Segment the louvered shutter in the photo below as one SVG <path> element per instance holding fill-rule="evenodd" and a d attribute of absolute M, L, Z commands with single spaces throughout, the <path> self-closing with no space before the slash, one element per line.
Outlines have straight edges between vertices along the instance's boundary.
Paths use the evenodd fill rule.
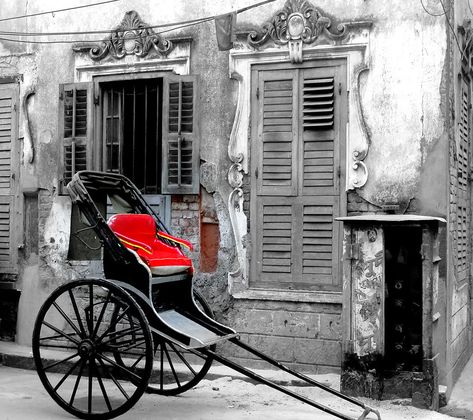
<path fill-rule="evenodd" d="M 17 154 L 15 145 L 18 137 L 17 132 L 17 127 L 18 85 L 14 84 L 0 84 L 0 272 L 5 273 L 13 273 L 17 271 L 16 263 L 17 251 L 14 241 L 15 230 L 12 217 L 14 213 L 14 193 L 15 187 L 14 183 L 17 178 Z"/>
<path fill-rule="evenodd" d="M 296 71 L 288 72 L 269 71 L 261 74 L 255 95 L 260 105 L 258 119 L 260 123 L 258 130 L 257 142 L 261 145 L 254 157 L 257 164 L 255 175 L 258 195 L 275 195 L 292 196 L 297 194 L 297 144 L 296 140 L 298 132 L 297 118 L 295 114 L 297 95 Z"/>
<path fill-rule="evenodd" d="M 92 118 L 93 102 L 92 83 L 76 83 L 74 84 L 64 84 L 60 85 L 59 106 L 59 132 L 63 140 L 63 163 L 62 174 L 63 186 L 66 186 L 76 172 L 90 168 L 90 164 L 92 157 L 90 152 L 92 147 L 91 143 L 93 122 Z"/>
<path fill-rule="evenodd" d="M 340 227 L 334 218 L 340 215 L 340 180 L 337 172 L 341 170 L 340 155 L 340 145 L 343 144 L 344 136 L 341 125 L 341 109 L 345 96 L 339 94 L 338 89 L 345 91 L 344 76 L 340 75 L 341 68 L 337 66 L 303 69 L 299 82 L 302 94 L 300 99 L 301 113 L 301 155 L 302 171 L 301 188 L 302 202 L 301 217 L 302 223 L 300 235 L 302 243 L 301 273 L 303 282 L 314 283 L 322 287 L 329 287 L 339 283 L 338 266 Z"/>
<path fill-rule="evenodd" d="M 468 279 L 469 268 L 468 251 L 469 246 L 470 216 L 471 212 L 470 207 L 469 181 L 468 180 L 470 167 L 469 166 L 470 128 L 470 105 L 471 101 L 470 96 L 470 85 L 467 79 L 463 77 L 461 83 L 460 111 L 459 132 L 459 141 L 457 151 L 457 213 L 455 237 L 456 241 L 456 251 L 455 255 L 456 261 L 456 276 L 458 281 L 464 281 Z"/>
<path fill-rule="evenodd" d="M 197 110 L 197 84 L 195 76 L 168 76 L 164 79 L 163 120 L 163 139 L 162 143 L 163 151 L 162 174 L 162 194 L 197 194 L 199 190 L 199 144 Z"/>
<path fill-rule="evenodd" d="M 346 108 L 345 65 L 339 65 L 310 68 L 270 70 L 253 69 L 252 116 L 253 132 L 251 157 L 252 163 L 252 178 L 255 188 L 251 199 L 252 241 L 253 247 L 251 276 L 254 285 L 258 287 L 330 290 L 340 290 L 339 250 L 340 246 L 340 223 L 333 220 L 341 214 L 340 185 L 340 166 L 341 146 L 345 141 L 344 125 L 346 121 L 346 114 L 342 116 L 341 110 Z"/>
<path fill-rule="evenodd" d="M 253 202 L 254 238 L 254 278 L 259 277 L 260 284 L 288 283 L 292 282 L 294 275 L 294 235 L 295 207 L 293 198 L 297 193 L 297 71 L 267 71 L 261 72 L 253 71 L 253 78 L 256 82 L 252 91 L 253 109 L 257 111 L 253 117 L 256 133 L 254 146 L 252 150 L 253 179 L 256 184 L 257 199 Z"/>

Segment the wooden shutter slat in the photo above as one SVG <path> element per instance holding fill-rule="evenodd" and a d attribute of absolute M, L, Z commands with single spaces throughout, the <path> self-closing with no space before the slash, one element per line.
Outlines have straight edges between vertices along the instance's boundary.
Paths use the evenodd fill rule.
<path fill-rule="evenodd" d="M 263 243 L 261 268 L 263 273 L 267 276 L 271 277 L 273 276 L 280 277 L 282 273 L 290 273 L 291 269 L 292 247 L 291 248 L 293 234 L 292 227 L 292 211 L 291 206 L 275 205 L 264 205 L 262 213 L 262 243 Z M 279 222 L 274 222 L 275 219 Z"/>
<path fill-rule="evenodd" d="M 306 78 L 303 83 L 303 124 L 304 130 L 325 130 L 332 129 L 334 122 L 334 115 L 335 111 L 334 104 L 334 78 Z"/>

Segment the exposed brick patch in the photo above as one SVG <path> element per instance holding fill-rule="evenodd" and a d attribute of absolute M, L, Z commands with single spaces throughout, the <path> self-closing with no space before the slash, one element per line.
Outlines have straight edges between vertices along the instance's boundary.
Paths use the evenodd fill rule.
<path fill-rule="evenodd" d="M 379 213 L 383 212 L 381 208 L 370 203 L 363 198 L 355 191 L 349 191 L 347 194 L 347 211 L 348 215 L 354 215 L 362 213 Z"/>

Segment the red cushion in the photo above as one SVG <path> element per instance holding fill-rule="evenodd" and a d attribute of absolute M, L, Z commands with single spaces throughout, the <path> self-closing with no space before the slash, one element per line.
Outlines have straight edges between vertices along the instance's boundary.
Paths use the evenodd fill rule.
<path fill-rule="evenodd" d="M 192 270 L 192 261 L 183 254 L 182 250 L 178 247 L 169 245 L 158 239 L 155 220 L 151 215 L 145 214 L 117 214 L 109 218 L 108 225 L 126 247 L 135 251 L 149 267 L 153 274 L 160 275 L 174 274 L 188 270 Z"/>

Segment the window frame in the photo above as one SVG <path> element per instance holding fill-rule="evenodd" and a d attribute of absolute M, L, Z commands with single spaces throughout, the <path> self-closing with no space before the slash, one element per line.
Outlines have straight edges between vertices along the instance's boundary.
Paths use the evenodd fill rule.
<path fill-rule="evenodd" d="M 92 78 L 93 87 L 94 121 L 89 155 L 91 168 L 97 170 L 104 170 L 103 143 L 102 134 L 104 129 L 102 116 L 103 108 L 102 88 L 103 84 L 139 80 L 162 78 L 163 84 L 162 123 L 162 159 L 163 163 L 162 170 L 162 181 L 160 194 L 166 195 L 175 194 L 181 195 L 186 194 L 198 194 L 200 187 L 200 133 L 198 104 L 199 90 L 199 81 L 197 75 L 181 75 L 171 71 L 150 71 L 146 72 L 118 74 L 97 75 Z M 193 79 L 194 85 L 194 130 L 192 134 L 193 140 L 193 151 L 192 164 L 193 168 L 192 185 L 180 186 L 176 188 L 170 187 L 166 184 L 167 176 L 167 155 L 165 151 L 167 144 L 167 137 L 168 133 L 167 126 L 169 107 L 167 93 L 167 88 L 170 83 L 175 82 L 180 80 L 185 82 Z"/>
<path fill-rule="evenodd" d="M 259 160 L 261 151 L 255 143 L 259 137 L 259 122 L 254 121 L 257 117 L 253 110 L 258 109 L 257 103 L 262 92 L 259 80 L 259 72 L 297 71 L 303 74 L 306 70 L 331 68 L 338 69 L 337 83 L 339 83 L 342 91 L 338 92 L 338 85 L 334 85 L 334 94 L 340 104 L 338 110 L 334 116 L 338 132 L 338 145 L 334 152 L 336 151 L 337 158 L 334 162 L 334 176 L 337 180 L 333 188 L 333 193 L 326 193 L 323 187 L 319 187 L 319 192 L 322 196 L 333 197 L 339 215 L 346 214 L 345 171 L 346 157 L 346 132 L 345 127 L 349 117 L 348 98 L 348 90 L 346 74 L 349 70 L 347 60 L 343 57 L 309 60 L 297 66 L 286 63 L 256 63 L 251 66 L 251 108 L 253 115 L 250 119 L 251 133 L 252 140 L 249 153 L 251 157 L 250 166 L 251 181 L 250 218 L 258 218 L 257 222 L 250 229 L 253 247 L 249 259 L 249 268 L 250 276 L 249 289 L 253 291 L 277 291 L 281 293 L 287 293 L 292 291 L 318 293 L 340 293 L 342 288 L 342 264 L 336 264 L 341 254 L 342 248 L 343 231 L 338 221 L 333 223 L 334 235 L 337 241 L 336 249 L 334 248 L 332 258 L 332 279 L 339 278 L 339 282 L 326 283 L 320 282 L 309 283 L 301 277 L 287 283 L 279 281 L 270 282 L 262 280 L 259 276 L 260 272 L 258 266 L 262 258 L 258 253 L 261 237 L 260 233 L 262 224 L 261 213 L 257 207 L 257 195 L 263 191 L 257 188 L 261 180 Z M 297 194 L 285 194 L 288 196 L 302 202 L 304 194 L 301 183 L 303 172 L 301 166 L 297 171 L 297 181 L 295 180 Z M 303 130 L 302 114 L 300 113 L 296 116 L 297 124 L 296 132 Z M 303 78 L 298 76 L 296 87 L 302 93 Z M 296 161 L 300 161 L 302 151 L 300 143 L 298 148 Z M 264 199 L 260 194 L 259 203 L 263 203 Z M 302 258 L 301 256 L 294 254 L 292 258 Z M 300 97 L 296 105 L 300 107 Z M 303 224 L 301 220 L 294 225 Z M 303 142 L 303 136 L 298 140 Z M 307 196 L 312 195 L 307 192 Z"/>

